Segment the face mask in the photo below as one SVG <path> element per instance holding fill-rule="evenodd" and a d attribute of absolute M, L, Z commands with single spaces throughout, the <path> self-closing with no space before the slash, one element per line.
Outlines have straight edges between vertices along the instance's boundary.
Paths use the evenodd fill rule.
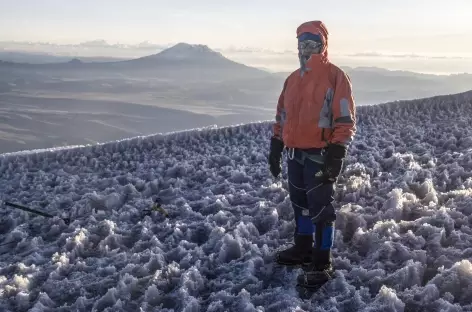
<path fill-rule="evenodd" d="M 302 71 L 306 71 L 306 64 L 312 55 L 321 53 L 322 47 L 322 43 L 317 41 L 311 40 L 302 40 L 304 41 L 299 41 L 298 46 L 299 55 L 300 64 Z"/>

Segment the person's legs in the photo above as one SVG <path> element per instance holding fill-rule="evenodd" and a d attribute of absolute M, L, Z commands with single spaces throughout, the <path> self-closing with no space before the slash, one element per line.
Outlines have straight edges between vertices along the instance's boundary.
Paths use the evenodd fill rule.
<path fill-rule="evenodd" d="M 287 249 L 280 252 L 277 257 L 278 264 L 293 265 L 307 264 L 311 263 L 311 255 L 313 248 L 313 240 L 314 226 L 308 213 L 306 192 L 304 180 L 304 166 L 299 159 L 288 159 L 288 174 L 289 194 L 293 210 L 294 210 L 295 228 L 294 239 L 295 245 Z"/>
<path fill-rule="evenodd" d="M 333 204 L 335 187 L 333 183 L 323 183 L 321 177 L 317 176 L 323 165 L 306 159 L 304 169 L 304 179 L 307 197 L 307 204 L 310 214 L 310 220 L 314 227 L 314 241 L 315 251 L 313 254 L 312 261 L 306 272 L 299 277 L 299 284 L 305 284 L 306 286 L 315 285 L 326 282 L 333 271 L 332 267 L 331 250 L 333 246 L 336 215 Z"/>

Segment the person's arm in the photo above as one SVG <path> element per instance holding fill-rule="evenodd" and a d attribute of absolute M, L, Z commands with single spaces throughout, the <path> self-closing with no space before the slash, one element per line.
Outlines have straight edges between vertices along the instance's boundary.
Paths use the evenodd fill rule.
<path fill-rule="evenodd" d="M 332 108 L 334 127 L 333 133 L 329 143 L 343 146 L 345 149 L 351 143 L 356 132 L 356 111 L 355 102 L 352 93 L 352 86 L 349 77 L 341 70 L 339 70 L 336 79 L 336 88 L 334 94 Z"/>
<path fill-rule="evenodd" d="M 273 125 L 273 134 L 270 140 L 270 153 L 268 159 L 271 173 L 274 177 L 278 177 L 282 170 L 281 161 L 282 153 L 284 148 L 283 135 L 283 128 L 285 120 L 284 97 L 285 90 L 287 83 L 288 78 L 284 81 L 284 85 L 278 101 L 276 112 L 275 121 Z"/>
<path fill-rule="evenodd" d="M 278 139 L 282 141 L 283 141 L 282 136 L 283 131 L 283 127 L 285 119 L 284 97 L 284 95 L 287 83 L 288 78 L 287 78 L 284 83 L 283 88 L 279 97 L 277 107 L 276 109 L 275 122 L 273 125 L 273 136 Z"/>
<path fill-rule="evenodd" d="M 355 104 L 352 93 L 352 88 L 351 83 L 348 77 L 344 72 L 340 70 L 337 75 L 336 80 L 336 87 L 333 99 L 332 108 L 334 127 L 333 133 L 326 149 L 326 155 L 323 173 L 324 178 L 327 182 L 332 183 L 336 181 L 342 169 L 343 162 L 346 155 L 349 144 L 351 143 L 356 132 L 356 113 Z"/>

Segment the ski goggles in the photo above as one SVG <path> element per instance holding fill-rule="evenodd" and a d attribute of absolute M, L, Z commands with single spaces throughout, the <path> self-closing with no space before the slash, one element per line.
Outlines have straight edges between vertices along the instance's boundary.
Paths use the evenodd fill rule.
<path fill-rule="evenodd" d="M 310 40 L 322 43 L 322 39 L 319 35 L 307 32 L 303 33 L 298 36 L 298 41 L 301 42 L 305 41 Z"/>
<path fill-rule="evenodd" d="M 298 38 L 298 48 L 301 54 L 304 55 L 310 55 L 314 53 L 320 53 L 322 46 L 322 41 L 320 36 L 315 34 L 309 33 L 302 33 Z"/>
<path fill-rule="evenodd" d="M 320 53 L 322 48 L 322 43 L 320 42 L 309 40 L 304 40 L 306 41 L 299 42 L 298 45 L 298 49 L 301 55 L 310 56 L 308 55 Z"/>

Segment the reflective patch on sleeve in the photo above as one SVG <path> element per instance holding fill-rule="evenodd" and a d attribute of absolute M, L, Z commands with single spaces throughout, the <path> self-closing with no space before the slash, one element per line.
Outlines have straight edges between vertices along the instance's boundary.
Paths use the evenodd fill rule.
<path fill-rule="evenodd" d="M 286 120 L 286 114 L 285 109 L 282 109 L 280 113 L 275 115 L 276 124 L 277 122 L 280 127 L 280 135 L 282 136 L 283 131 L 285 122 Z"/>
<path fill-rule="evenodd" d="M 343 116 L 336 119 L 335 122 L 337 124 L 352 124 L 353 122 L 353 121 L 350 115 L 348 116 Z"/>
<path fill-rule="evenodd" d="M 349 102 L 346 98 L 342 98 L 340 101 L 340 116 L 343 117 L 350 116 L 349 103 Z"/>
<path fill-rule="evenodd" d="M 281 126 L 281 133 L 283 133 L 286 120 L 286 113 L 285 109 L 282 109 L 281 116 L 280 114 L 281 120 L 280 122 Z"/>
<path fill-rule="evenodd" d="M 325 97 L 322 108 L 320 112 L 319 120 L 318 125 L 321 128 L 332 128 L 332 102 L 334 93 L 333 89 L 329 88 L 325 96 Z"/>

